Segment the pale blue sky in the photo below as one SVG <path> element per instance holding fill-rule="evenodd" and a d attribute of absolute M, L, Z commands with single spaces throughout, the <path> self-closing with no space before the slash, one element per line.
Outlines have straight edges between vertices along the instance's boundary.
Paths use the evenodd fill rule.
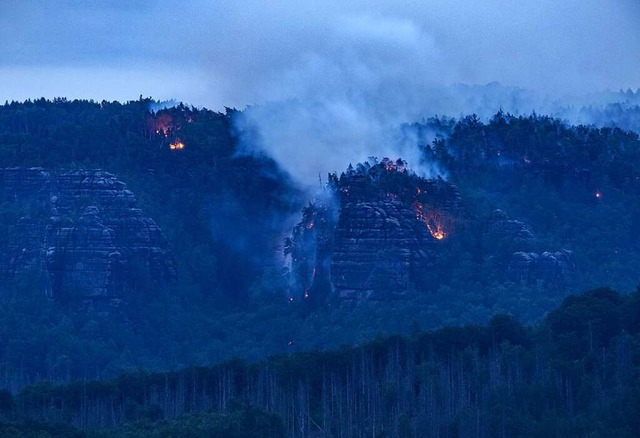
<path fill-rule="evenodd" d="M 42 97 L 58 97 L 129 100 L 141 95 L 164 99 L 176 99 L 217 109 L 293 97 L 321 99 L 347 95 L 350 100 L 363 91 L 384 101 L 389 95 L 408 97 L 440 85 L 456 83 L 482 84 L 493 81 L 552 94 L 579 93 L 594 90 L 640 87 L 640 0 L 548 0 L 528 1 L 486 0 L 449 2 L 428 0 L 396 2 L 327 0 L 321 2 L 281 1 L 207 1 L 177 2 L 169 0 L 151 1 L 68 1 L 0 0 L 0 101 Z"/>

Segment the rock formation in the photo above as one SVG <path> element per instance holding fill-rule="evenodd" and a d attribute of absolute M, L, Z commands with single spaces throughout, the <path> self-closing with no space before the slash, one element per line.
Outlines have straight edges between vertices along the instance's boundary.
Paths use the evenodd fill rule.
<path fill-rule="evenodd" d="M 123 298 L 138 277 L 170 282 L 176 275 L 175 264 L 166 239 L 157 224 L 137 208 L 134 194 L 112 174 L 99 170 L 50 171 L 40 168 L 0 168 L 0 198 L 3 208 L 16 210 L 19 216 L 15 222 L 8 224 L 10 230 L 0 245 L 0 274 L 5 288 L 13 282 L 37 276 L 47 295 L 60 300 L 78 300 L 89 306 L 116 303 Z"/>
<path fill-rule="evenodd" d="M 383 300 L 401 296 L 416 288 L 416 279 L 414 273 L 433 268 L 434 248 L 438 242 L 429 232 L 425 224 L 416 218 L 416 213 L 407 205 L 395 200 L 384 200 L 380 201 L 350 203 L 342 209 L 336 228 L 332 255 L 331 272 L 332 283 L 340 298 L 354 300 L 370 299 Z"/>
<path fill-rule="evenodd" d="M 575 269 L 572 252 L 567 250 L 536 252 L 536 248 L 544 244 L 538 241 L 525 223 L 511 218 L 502 210 L 495 210 L 488 218 L 485 236 L 493 243 L 492 250 L 499 253 L 502 262 L 495 267 L 506 271 L 506 279 L 515 283 L 531 285 L 538 283 L 561 288 L 565 286 Z"/>
<path fill-rule="evenodd" d="M 302 299 L 314 300 L 318 293 L 324 296 L 330 294 L 344 300 L 386 300 L 400 297 L 413 291 L 428 289 L 429 274 L 433 272 L 438 247 L 446 244 L 447 239 L 454 229 L 460 208 L 460 198 L 456 187 L 441 179 L 424 179 L 410 172 L 404 162 L 385 159 L 380 162 L 359 164 L 356 169 L 351 168 L 339 177 L 331 175 L 328 191 L 335 196 L 331 201 L 323 200 L 310 205 L 303 211 L 303 219 L 295 228 L 292 236 L 284 247 L 291 256 L 292 284 L 292 299 L 302 294 Z"/>
<path fill-rule="evenodd" d="M 571 251 L 567 250 L 562 250 L 557 252 L 544 252 L 540 254 L 532 252 L 517 252 L 513 254 L 508 267 L 508 276 L 511 281 L 522 284 L 533 284 L 540 282 L 557 286 L 561 286 L 567 281 L 574 270 L 574 265 Z"/>
<path fill-rule="evenodd" d="M 498 209 L 493 212 L 489 218 L 489 222 L 488 233 L 492 233 L 496 235 L 501 235 L 504 239 L 517 240 L 529 240 L 534 238 L 533 234 L 523 222 L 509 218 L 509 216 L 502 210 Z"/>

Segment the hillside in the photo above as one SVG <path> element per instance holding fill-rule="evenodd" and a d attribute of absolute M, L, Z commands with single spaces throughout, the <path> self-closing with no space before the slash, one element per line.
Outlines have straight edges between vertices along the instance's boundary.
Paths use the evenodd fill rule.
<path fill-rule="evenodd" d="M 275 357 L 250 365 L 236 360 L 210 368 L 193 368 L 165 374 L 137 371 L 106 382 L 86 381 L 57 386 L 45 382 L 24 389 L 14 397 L 6 392 L 0 393 L 0 432 L 7 434 L 44 430 L 54 436 L 156 436 L 165 434 L 268 437 L 283 436 L 343 436 L 376 435 L 407 437 L 426 436 L 525 436 L 529 437 L 558 436 L 558 430 L 567 436 L 596 436 L 634 437 L 640 432 L 637 414 L 640 404 L 640 296 L 637 292 L 625 297 L 609 289 L 600 289 L 568 298 L 536 326 L 526 327 L 508 315 L 496 315 L 484 326 L 451 327 L 431 332 L 381 338 L 361 346 Z"/>
<path fill-rule="evenodd" d="M 163 370 L 216 363 L 234 356 L 258 361 L 270 355 L 364 343 L 379 334 L 408 333 L 414 330 L 489 321 L 495 313 L 509 313 L 526 323 L 539 321 L 569 294 L 608 285 L 624 293 L 635 290 L 638 283 L 640 144 L 637 134 L 619 129 L 572 125 L 543 115 L 517 116 L 499 113 L 487 121 L 471 115 L 457 120 L 439 117 L 401 126 L 398 135 L 417 139 L 423 160 L 441 168 L 447 179 L 424 178 L 397 157 L 343 165 L 346 170 L 326 177 L 327 187 L 315 198 L 297 187 L 272 158 L 257 152 L 250 153 L 240 145 L 234 119 L 243 113 L 229 109 L 225 114 L 182 106 L 153 111 L 155 101 L 142 99 L 130 103 L 53 100 L 0 105 L 0 169 L 37 168 L 51 175 L 101 175 L 135 197 L 136 223 L 158 226 L 161 244 L 124 245 L 114 217 L 101 213 L 100 190 L 94 190 L 65 213 L 68 222 L 55 237 L 115 234 L 92 254 L 83 245 L 50 245 L 68 258 L 58 271 L 65 280 L 59 299 L 48 299 L 41 275 L 23 275 L 3 284 L 0 311 L 0 386 L 14 390 L 43 379 L 66 382 L 78 378 L 113 378 L 132 368 Z M 0 237 L 3 260 L 26 246 L 13 244 L 30 222 L 47 229 L 53 206 L 49 195 L 59 189 L 55 182 L 43 192 L 2 198 Z M 116 294 L 117 310 L 86 306 L 87 285 Z M 103 273 L 115 251 L 130 258 L 110 277 Z M 149 270 L 148 254 L 165 254 L 171 269 Z M 25 247 L 35 255 L 47 241 L 44 229 L 40 243 Z M 76 276 L 90 265 L 99 275 Z"/>

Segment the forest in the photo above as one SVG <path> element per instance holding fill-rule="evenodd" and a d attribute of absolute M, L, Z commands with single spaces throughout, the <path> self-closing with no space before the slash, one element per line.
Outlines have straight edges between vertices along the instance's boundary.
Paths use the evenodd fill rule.
<path fill-rule="evenodd" d="M 245 436 L 249 437 L 304 436 L 474 437 L 513 436 L 575 436 L 636 437 L 640 432 L 637 413 L 640 409 L 640 293 L 624 295 L 603 287 L 579 296 L 569 296 L 538 325 L 525 326 L 507 314 L 494 315 L 486 325 L 467 325 L 408 335 L 380 337 L 361 346 L 277 356 L 252 364 L 237 360 L 210 367 L 193 367 L 169 373 L 129 372 L 109 381 L 77 381 L 62 386 L 44 382 L 25 388 L 14 396 L 5 389 L 0 395 L 0 437 L 18 433 L 28 436 Z"/>
<path fill-rule="evenodd" d="M 140 208 L 160 225 L 176 258 L 178 280 L 166 284 L 138 273 L 135 290 L 123 299 L 121 312 L 107 316 L 44 296 L 37 275 L 0 288 L 0 414 L 4 434 L 71 436 L 163 436 L 170 434 L 249 436 L 303 436 L 325 430 L 338 435 L 420 436 L 423 426 L 442 436 L 564 435 L 637 436 L 639 426 L 631 413 L 638 410 L 638 308 L 640 141 L 637 133 L 612 126 L 576 125 L 544 114 L 514 115 L 500 111 L 487 120 L 477 116 L 433 117 L 399 126 L 397 136 L 415 139 L 424 161 L 436 164 L 459 192 L 465 221 L 476 225 L 463 228 L 440 246 L 439 265 L 429 289 L 394 301 L 345 304 L 336 299 L 291 301 L 292 273 L 285 266 L 282 246 L 321 195 L 305 193 L 268 155 L 243 149 L 235 121 L 243 112 L 228 108 L 224 114 L 182 105 L 155 110 L 157 102 L 144 97 L 128 103 L 57 99 L 0 104 L 0 167 L 42 167 L 48 169 L 103 169 L 116 175 L 135 193 Z M 571 251 L 576 268 L 563 284 L 515 282 L 505 274 L 513 251 Z M 526 225 L 533 237 L 520 247 L 490 223 L 497 210 Z M 34 207 L 1 200 L 0 222 L 12 224 Z M 354 161 L 323 179 L 339 189 L 360 166 Z M 638 107 L 619 106 L 615 117 L 632 119 Z M 10 227 L 1 227 L 0 247 L 10 240 Z"/>

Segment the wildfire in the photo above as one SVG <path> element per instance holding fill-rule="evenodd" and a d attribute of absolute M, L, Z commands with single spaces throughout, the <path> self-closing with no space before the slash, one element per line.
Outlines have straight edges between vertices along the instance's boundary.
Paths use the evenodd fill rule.
<path fill-rule="evenodd" d="M 185 148 L 185 145 L 180 140 L 176 140 L 178 141 L 172 142 L 169 146 L 170 150 L 181 150 Z"/>
<path fill-rule="evenodd" d="M 595 193 L 595 197 L 599 199 L 602 198 L 602 193 L 598 191 Z"/>
<path fill-rule="evenodd" d="M 398 172 L 403 173 L 407 170 L 406 167 L 406 162 L 405 162 L 401 160 L 394 161 L 388 158 L 384 158 L 381 162 L 381 165 L 388 171 L 393 172 L 397 171 Z"/>
<path fill-rule="evenodd" d="M 312 229 L 314 226 L 314 222 L 312 221 L 308 223 L 307 222 L 306 229 L 308 230 Z"/>
<path fill-rule="evenodd" d="M 429 231 L 432 236 L 438 240 L 442 240 L 446 237 L 446 233 L 442 229 L 441 225 L 437 224 L 434 225 L 436 226 L 431 226 L 428 221 L 426 224 Z"/>
<path fill-rule="evenodd" d="M 419 202 L 414 202 L 414 210 L 416 214 L 416 219 L 424 222 L 428 230 L 433 237 L 438 240 L 442 240 L 448 236 L 448 232 L 445 231 L 445 219 L 441 213 L 435 210 L 426 211 L 425 207 Z"/>
<path fill-rule="evenodd" d="M 159 135 L 163 135 L 165 138 L 168 137 L 173 127 L 173 122 L 172 117 L 168 114 L 161 114 L 154 118 L 153 118 L 151 122 L 155 128 L 155 133 Z"/>

